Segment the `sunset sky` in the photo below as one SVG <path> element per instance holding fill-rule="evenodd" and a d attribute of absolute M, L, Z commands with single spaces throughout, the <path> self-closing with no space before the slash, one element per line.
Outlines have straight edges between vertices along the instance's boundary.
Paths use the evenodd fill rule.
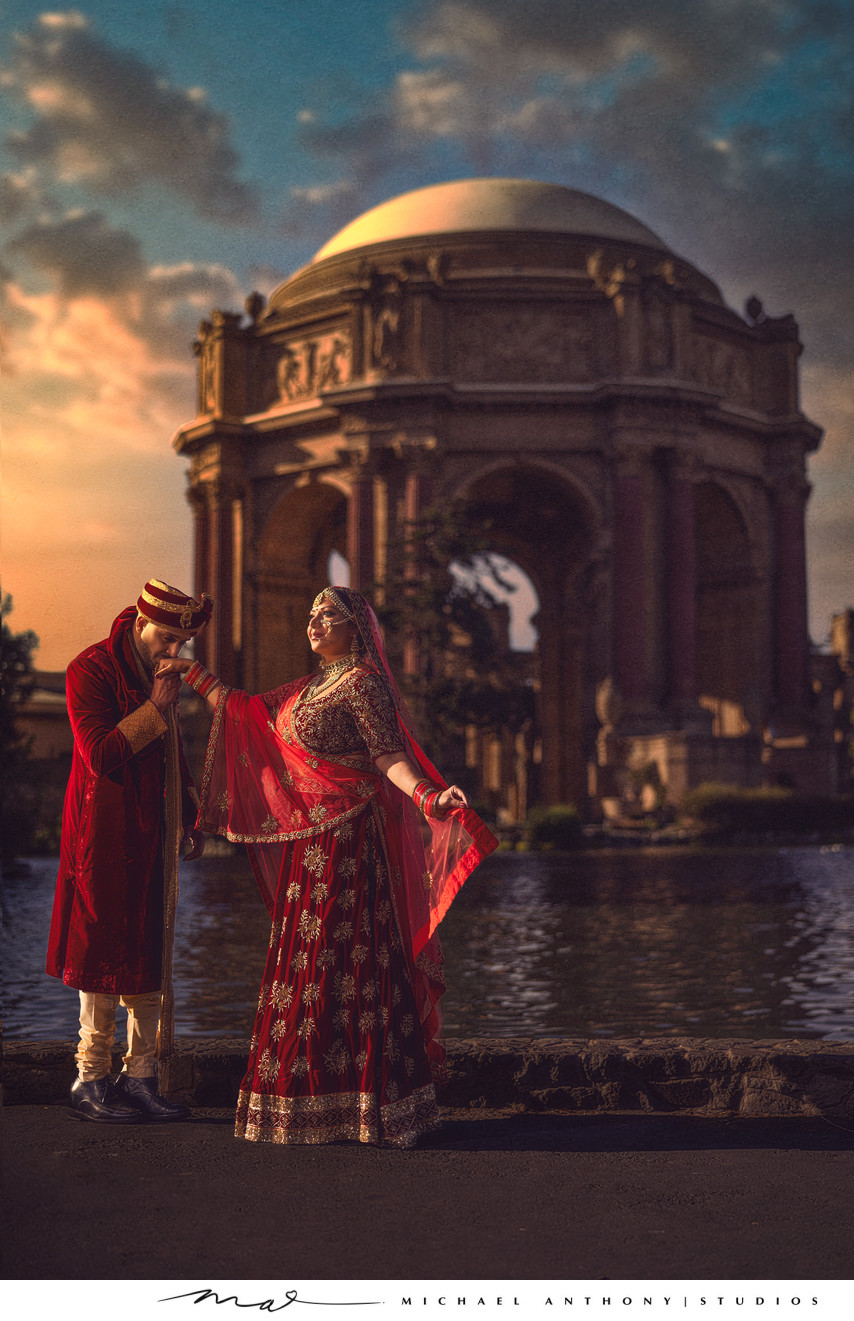
<path fill-rule="evenodd" d="M 358 213 L 403 191 L 446 180 L 492 175 L 540 179 L 592 192 L 630 211 L 715 280 L 736 310 L 755 292 L 773 317 L 792 311 L 801 326 L 803 409 L 827 434 L 811 465 L 809 536 L 812 632 L 822 642 L 832 613 L 854 603 L 854 25 L 850 0 L 372 0 L 149 0 L 145 5 L 96 0 L 77 9 L 49 9 L 20 0 L 0 6 L 0 86 L 4 103 L 0 167 L 3 383 L 3 587 L 15 597 L 12 627 L 39 633 L 38 667 L 57 670 L 106 627 L 150 575 L 190 588 L 190 524 L 183 464 L 170 449 L 170 436 L 194 411 L 194 330 L 212 307 L 239 310 L 253 288 L 268 293 Z"/>

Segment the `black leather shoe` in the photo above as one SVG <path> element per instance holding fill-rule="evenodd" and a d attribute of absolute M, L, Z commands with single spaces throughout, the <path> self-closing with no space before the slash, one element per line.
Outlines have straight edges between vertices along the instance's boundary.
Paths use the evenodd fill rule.
<path fill-rule="evenodd" d="M 77 1079 L 71 1087 L 70 1095 L 72 1112 L 77 1118 L 93 1122 L 109 1124 L 129 1124 L 141 1122 L 142 1118 L 138 1110 L 115 1094 L 112 1083 L 109 1077 L 93 1081 L 84 1081 Z"/>
<path fill-rule="evenodd" d="M 154 1121 L 170 1121 L 185 1120 L 190 1117 L 190 1110 L 185 1106 L 169 1102 L 157 1093 L 157 1082 L 155 1077 L 146 1077 L 136 1078 L 122 1072 L 115 1084 L 116 1093 L 124 1100 L 135 1107 L 141 1116 Z"/>

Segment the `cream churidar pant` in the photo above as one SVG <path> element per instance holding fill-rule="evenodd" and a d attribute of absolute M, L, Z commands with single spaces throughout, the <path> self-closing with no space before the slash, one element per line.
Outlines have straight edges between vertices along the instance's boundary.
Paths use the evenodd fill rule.
<path fill-rule="evenodd" d="M 80 992 L 80 1040 L 76 1056 L 79 1078 L 83 1081 L 94 1081 L 106 1077 L 112 1069 L 111 1051 L 116 1035 L 116 1011 L 120 1003 L 127 1009 L 127 1052 L 123 1058 L 124 1069 L 131 1077 L 150 1077 L 155 1075 L 155 1054 L 161 1006 L 160 990 L 143 994 L 123 996 L 111 994 Z"/>

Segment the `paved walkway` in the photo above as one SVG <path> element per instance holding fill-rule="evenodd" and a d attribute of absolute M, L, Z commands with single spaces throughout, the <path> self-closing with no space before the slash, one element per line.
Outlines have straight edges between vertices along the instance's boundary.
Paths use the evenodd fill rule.
<path fill-rule="evenodd" d="M 106 1127 L 76 1121 L 63 1106 L 20 1105 L 2 1110 L 6 1181 L 3 1243 L 7 1278 L 26 1280 L 86 1279 L 92 1275 L 92 1244 L 98 1243 L 98 1278 L 180 1280 L 462 1279 L 467 1280 L 837 1280 L 854 1278 L 854 1131 L 819 1119 L 768 1120 L 582 1115 L 511 1116 L 490 1112 L 450 1112 L 442 1132 L 409 1153 L 352 1144 L 282 1148 L 233 1139 L 231 1111 L 199 1109 L 185 1125 Z"/>

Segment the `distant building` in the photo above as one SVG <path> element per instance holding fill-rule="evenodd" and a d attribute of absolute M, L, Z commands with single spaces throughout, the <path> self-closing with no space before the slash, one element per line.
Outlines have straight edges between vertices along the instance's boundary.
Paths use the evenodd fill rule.
<path fill-rule="evenodd" d="M 829 793 L 839 786 L 839 748 L 833 725 L 818 715 L 808 640 L 804 523 L 807 457 L 820 443 L 821 431 L 799 411 L 798 328 L 792 317 L 770 318 L 752 297 L 743 317 L 726 306 L 716 285 L 630 214 L 577 190 L 522 180 L 481 179 L 426 188 L 387 202 L 350 223 L 270 297 L 247 299 L 247 316 L 217 311 L 199 328 L 199 414 L 176 433 L 175 448 L 191 460 L 189 493 L 195 516 L 195 583 L 216 597 L 214 622 L 199 647 L 222 677 L 262 691 L 306 670 L 305 617 L 334 549 L 347 559 L 354 587 L 381 580 L 403 544 L 405 524 L 433 502 L 464 501 L 473 518 L 490 516 L 495 547 L 527 572 L 539 593 L 536 721 L 523 746 L 493 747 L 483 774 L 511 814 L 519 800 L 519 757 L 537 762 L 525 800 L 581 803 L 590 814 L 619 812 L 645 777 L 673 802 L 698 781 L 777 782 Z"/>

